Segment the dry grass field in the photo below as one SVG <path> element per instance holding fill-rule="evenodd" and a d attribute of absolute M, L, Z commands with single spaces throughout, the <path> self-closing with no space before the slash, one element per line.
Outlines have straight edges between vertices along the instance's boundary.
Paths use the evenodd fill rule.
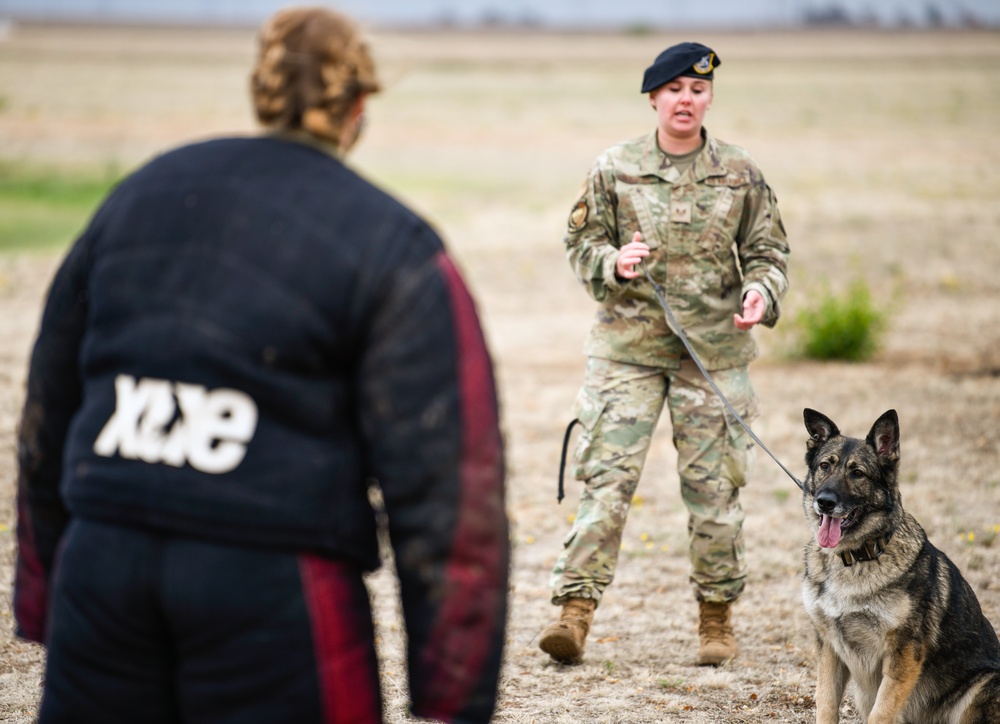
<path fill-rule="evenodd" d="M 594 309 L 565 264 L 561 243 L 566 217 L 590 163 L 605 146 L 650 131 L 655 117 L 638 90 L 642 70 L 661 49 L 690 35 L 619 35 L 374 33 L 373 42 L 388 91 L 371 102 L 367 135 L 351 161 L 362 173 L 400 196 L 438 226 L 474 289 L 497 366 L 510 471 L 508 500 L 514 546 L 509 633 L 497 722 L 812 722 L 815 667 L 811 638 L 800 600 L 801 548 L 808 538 L 795 485 L 763 455 L 743 498 L 751 579 L 734 615 L 742 655 L 720 671 L 694 667 L 696 607 L 687 585 L 686 514 L 679 498 L 668 422 L 659 429 L 626 531 L 619 574 L 598 612 L 584 665 L 555 666 L 536 648 L 537 635 L 556 610 L 548 604 L 547 578 L 578 498 L 575 482 L 561 507 L 554 501 L 560 443 L 583 371 L 582 343 Z M 886 408 L 897 408 L 901 420 L 904 503 L 966 574 L 993 625 L 1000 625 L 1000 143 L 1000 34 L 988 33 L 816 33 L 699 34 L 723 58 L 707 126 L 716 136 L 749 148 L 778 194 L 792 246 L 791 283 L 782 324 L 757 334 L 766 354 L 751 369 L 764 408 L 757 433 L 796 473 L 803 474 L 803 406 L 821 410 L 859 437 Z M 25 27 L 0 36 L 0 173 L 26 168 L 83 174 L 118 173 L 177 143 L 220 134 L 254 132 L 245 91 L 253 47 L 250 31 Z M 44 651 L 13 638 L 9 594 L 14 552 L 14 429 L 23 394 L 25 365 L 48 280 L 60 253 L 59 248 L 0 255 L 0 588 L 0 721 L 30 722 L 38 702 Z M 891 316 L 884 345 L 874 360 L 861 364 L 808 362 L 793 357 L 795 315 L 823 288 L 841 289 L 860 277 Z M 391 574 L 385 569 L 370 578 L 377 614 L 387 721 L 406 722 L 402 636 Z M 846 703 L 844 721 L 858 721 Z"/>

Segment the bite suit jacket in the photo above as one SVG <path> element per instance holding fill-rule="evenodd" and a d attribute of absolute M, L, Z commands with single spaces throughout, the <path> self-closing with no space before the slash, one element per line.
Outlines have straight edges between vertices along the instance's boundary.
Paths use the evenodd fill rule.
<path fill-rule="evenodd" d="M 20 636 L 44 642 L 48 584 L 65 522 L 75 516 L 240 544 L 316 552 L 372 570 L 379 565 L 375 500 L 382 498 L 401 583 L 414 711 L 430 715 L 466 708 L 492 710 L 503 638 L 510 547 L 503 495 L 504 463 L 492 366 L 472 298 L 437 235 L 425 222 L 328 153 L 286 138 L 224 138 L 181 148 L 159 157 L 127 178 L 110 194 L 67 255 L 52 284 L 31 361 L 19 442 L 18 542 L 15 611 Z"/>

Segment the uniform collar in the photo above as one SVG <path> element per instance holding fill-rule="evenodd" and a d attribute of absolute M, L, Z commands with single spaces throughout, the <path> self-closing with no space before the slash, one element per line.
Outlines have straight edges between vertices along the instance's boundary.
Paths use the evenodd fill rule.
<path fill-rule="evenodd" d="M 641 175 L 652 175 L 672 184 L 677 183 L 680 177 L 679 173 L 658 145 L 656 129 L 644 139 L 640 168 Z M 701 133 L 705 142 L 701 152 L 695 159 L 691 168 L 691 172 L 696 182 L 712 176 L 727 176 L 727 171 L 721 163 L 718 143 L 703 126 Z"/>

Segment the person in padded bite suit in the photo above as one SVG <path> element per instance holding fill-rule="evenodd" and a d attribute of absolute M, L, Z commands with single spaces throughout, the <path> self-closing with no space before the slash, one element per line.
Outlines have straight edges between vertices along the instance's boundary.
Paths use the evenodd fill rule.
<path fill-rule="evenodd" d="M 400 581 L 412 714 L 448 722 L 487 722 L 495 707 L 507 607 L 509 544 L 504 498 L 504 463 L 493 371 L 473 300 L 437 235 L 422 219 L 348 168 L 341 158 L 360 134 L 366 98 L 380 89 L 369 50 L 353 21 L 325 9 L 283 10 L 264 24 L 251 84 L 254 107 L 267 132 L 257 137 L 217 139 L 172 150 L 130 175 L 109 195 L 64 260 L 51 286 L 31 361 L 19 437 L 18 550 L 14 604 L 18 635 L 48 646 L 40 722 L 378 722 L 383 716 L 371 610 L 362 574 L 379 566 L 373 486 L 381 490 Z"/>

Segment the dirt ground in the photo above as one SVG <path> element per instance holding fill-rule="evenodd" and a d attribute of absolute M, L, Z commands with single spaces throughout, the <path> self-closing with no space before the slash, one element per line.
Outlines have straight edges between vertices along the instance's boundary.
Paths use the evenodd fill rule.
<path fill-rule="evenodd" d="M 654 118 L 638 88 L 642 70 L 662 48 L 689 37 L 662 35 L 371 34 L 388 91 L 371 102 L 369 131 L 351 162 L 438 226 L 475 291 L 497 367 L 509 466 L 508 501 L 514 547 L 509 628 L 497 722 L 812 722 L 815 658 L 799 594 L 802 546 L 808 538 L 795 485 L 763 455 L 743 497 L 751 578 L 734 616 L 742 654 L 720 670 L 696 668 L 696 607 L 687 584 L 686 517 L 678 490 L 668 422 L 658 431 L 625 534 L 618 577 L 601 604 L 583 665 L 555 666 L 537 648 L 537 634 L 556 612 L 548 603 L 548 575 L 576 507 L 579 489 L 571 480 L 562 506 L 555 502 L 559 447 L 583 370 L 582 343 L 594 308 L 567 268 L 560 241 L 569 209 L 592 160 L 606 145 L 650 131 Z M 896 408 L 901 420 L 903 500 L 931 537 L 964 571 L 993 625 L 1000 624 L 1000 281 L 1000 139 L 1000 36 L 994 33 L 857 33 L 700 34 L 723 58 L 707 126 L 716 136 L 749 148 L 777 192 L 793 249 L 790 290 L 778 329 L 758 333 L 765 354 L 751 369 L 764 411 L 756 432 L 791 469 L 803 474 L 803 406 L 826 412 L 847 433 L 861 437 L 885 409 Z M 156 152 L 190 139 L 253 130 L 245 95 L 253 38 L 250 32 L 17 26 L 0 37 L 0 162 L 92 173 L 100 169 L 127 170 Z M 0 721 L 31 722 L 39 699 L 44 651 L 13 638 L 9 593 L 14 552 L 14 432 L 23 394 L 25 366 L 45 290 L 60 252 L 0 254 L 0 587 Z M 822 288 L 841 289 L 861 277 L 891 316 L 883 349 L 865 364 L 817 363 L 792 358 L 795 315 Z M 401 627 L 390 568 L 371 576 L 388 722 L 407 722 Z M 844 722 L 858 721 L 845 702 Z"/>

